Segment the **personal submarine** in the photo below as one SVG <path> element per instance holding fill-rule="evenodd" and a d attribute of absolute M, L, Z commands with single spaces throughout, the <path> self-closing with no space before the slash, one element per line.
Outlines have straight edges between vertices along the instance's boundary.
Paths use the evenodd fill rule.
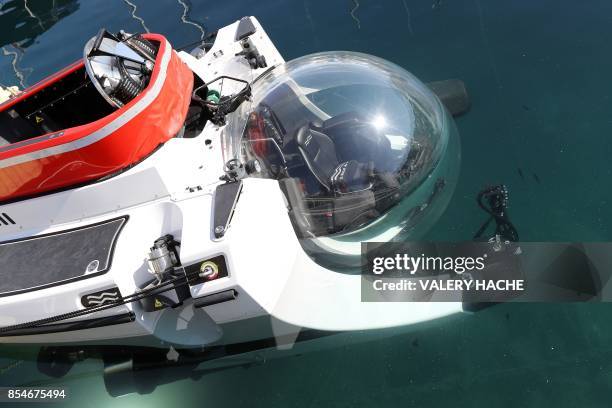
<path fill-rule="evenodd" d="M 462 302 L 362 302 L 360 296 L 361 243 L 401 241 L 421 237 L 446 209 L 459 175 L 460 141 L 452 116 L 469 110 L 469 98 L 461 80 L 447 80 L 426 85 L 401 67 L 377 57 L 354 52 L 320 52 L 286 62 L 255 17 L 245 17 L 214 32 L 188 52 L 174 49 L 163 35 L 100 32 L 85 44 L 83 58 L 35 85 L 11 96 L 0 106 L 0 332 L 1 343 L 45 345 L 41 361 L 76 361 L 101 347 L 159 349 L 163 359 L 168 349 L 248 350 L 289 344 L 339 332 L 404 327 L 463 312 Z"/>

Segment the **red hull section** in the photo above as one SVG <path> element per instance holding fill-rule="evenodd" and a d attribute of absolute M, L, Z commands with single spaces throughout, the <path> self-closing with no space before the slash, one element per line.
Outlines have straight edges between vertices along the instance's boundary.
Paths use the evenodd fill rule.
<path fill-rule="evenodd" d="M 157 147 L 176 135 L 183 125 L 189 105 L 193 86 L 193 73 L 180 59 L 163 36 L 150 34 L 145 37 L 160 43 L 156 64 L 148 86 L 141 94 L 124 106 L 105 117 L 94 122 L 30 139 L 0 148 L 0 201 L 19 199 L 94 181 L 118 172 L 139 162 L 153 152 Z M 2 111 L 82 66 L 80 62 L 34 86 L 23 94 L 0 107 Z"/>

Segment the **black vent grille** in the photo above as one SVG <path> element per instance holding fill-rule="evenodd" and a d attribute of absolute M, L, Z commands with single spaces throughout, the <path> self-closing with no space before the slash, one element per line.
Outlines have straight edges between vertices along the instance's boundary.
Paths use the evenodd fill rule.
<path fill-rule="evenodd" d="M 14 225 L 16 224 L 14 220 L 6 213 L 1 213 L 0 216 L 0 225 Z"/>

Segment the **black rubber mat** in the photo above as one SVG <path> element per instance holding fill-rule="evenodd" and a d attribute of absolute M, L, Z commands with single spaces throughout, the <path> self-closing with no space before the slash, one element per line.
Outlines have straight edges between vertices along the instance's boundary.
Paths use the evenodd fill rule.
<path fill-rule="evenodd" d="M 109 269 L 116 240 L 127 218 L 119 218 L 88 226 L 19 240 L 0 243 L 0 297 L 23 291 L 50 286 L 68 281 L 102 274 Z"/>

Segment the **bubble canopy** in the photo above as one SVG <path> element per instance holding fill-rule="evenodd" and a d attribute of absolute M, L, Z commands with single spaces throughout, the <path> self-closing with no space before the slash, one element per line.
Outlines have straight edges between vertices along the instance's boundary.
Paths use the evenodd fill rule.
<path fill-rule="evenodd" d="M 313 256 L 331 254 L 336 258 L 359 255 L 360 241 L 389 241 L 403 238 L 422 224 L 428 224 L 442 212 L 433 208 L 446 205 L 454 186 L 459 162 L 458 138 L 452 119 L 434 94 L 420 81 L 401 67 L 376 57 L 353 52 L 326 52 L 302 57 L 275 68 L 253 84 L 253 97 L 251 103 L 244 103 L 230 121 L 243 162 L 258 161 L 260 171 L 252 176 L 277 179 L 289 203 L 289 214 L 296 233 Z"/>

